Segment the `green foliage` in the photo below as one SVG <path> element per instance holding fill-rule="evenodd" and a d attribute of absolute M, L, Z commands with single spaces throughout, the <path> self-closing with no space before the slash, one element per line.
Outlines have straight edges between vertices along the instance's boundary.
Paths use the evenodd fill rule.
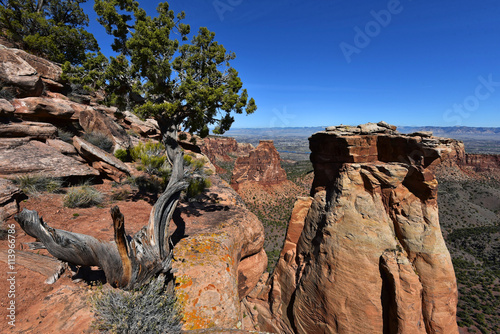
<path fill-rule="evenodd" d="M 166 182 L 165 180 L 160 180 L 154 177 L 139 176 L 137 177 L 128 177 L 126 183 L 134 187 L 137 187 L 140 192 L 146 193 L 150 193 L 154 194 L 161 193 L 164 189 Z"/>
<path fill-rule="evenodd" d="M 186 191 L 186 197 L 189 199 L 194 199 L 198 195 L 202 193 L 211 186 L 211 182 L 205 177 L 211 174 L 211 171 L 206 169 L 206 164 L 207 162 L 205 158 L 198 159 L 191 155 L 185 153 L 184 157 L 184 166 L 185 172 L 190 178 L 188 187 Z"/>
<path fill-rule="evenodd" d="M 82 208 L 89 207 L 101 204 L 103 200 L 103 194 L 94 188 L 90 186 L 86 185 L 81 185 L 83 186 L 71 187 L 63 198 L 64 206 L 71 208 L 82 207 Z"/>
<path fill-rule="evenodd" d="M 45 192 L 54 193 L 60 191 L 63 183 L 60 179 L 56 178 L 43 176 L 39 175 L 23 175 L 25 176 L 20 176 L 14 179 L 14 183 L 22 189 L 25 194 L 31 195 L 35 195 L 41 192 Z"/>
<path fill-rule="evenodd" d="M 439 188 L 438 203 L 440 210 L 440 222 L 446 242 L 452 258 L 458 285 L 459 294 L 457 318 L 459 326 L 479 329 L 480 333 L 497 333 L 500 329 L 500 310 L 498 306 L 500 302 L 500 241 L 500 218 L 495 212 L 500 206 L 498 199 L 500 193 L 499 182 L 492 180 L 468 180 L 460 181 L 445 179 L 439 179 Z"/>
<path fill-rule="evenodd" d="M 93 35 L 85 31 L 84 27 L 88 26 L 88 17 L 79 5 L 87 0 L 0 0 L 0 33 L 9 40 L 20 45 L 27 50 L 48 58 L 53 61 L 62 63 L 66 61 L 75 64 L 80 64 L 85 58 L 85 51 L 98 51 L 98 45 Z"/>
<path fill-rule="evenodd" d="M 141 142 L 136 146 L 131 149 L 130 154 L 133 161 L 141 162 L 143 170 L 151 175 L 155 175 L 161 177 L 166 181 L 170 175 L 171 169 L 169 165 L 166 160 L 165 150 L 165 146 L 161 143 L 155 143 L 149 140 L 146 144 Z"/>
<path fill-rule="evenodd" d="M 114 148 L 114 142 L 106 135 L 102 133 L 98 132 L 89 132 L 91 133 L 86 133 L 83 135 L 83 139 L 92 144 L 109 153 L 112 153 Z"/>
<path fill-rule="evenodd" d="M 130 161 L 130 157 L 128 152 L 126 151 L 128 150 L 121 149 L 119 149 L 114 152 L 115 157 L 124 162 L 126 162 Z"/>
<path fill-rule="evenodd" d="M 70 61 L 66 61 L 62 66 L 63 72 L 61 78 L 64 80 L 68 80 L 72 83 L 77 85 L 88 91 L 94 91 L 99 89 L 105 85 L 102 74 L 104 73 L 108 64 L 108 59 L 100 52 L 96 53 L 90 52 L 84 55 L 86 56 L 82 60 L 81 66 L 72 66 Z"/>
<path fill-rule="evenodd" d="M 190 179 L 189 185 L 186 191 L 186 194 L 188 198 L 193 198 L 202 193 L 208 188 L 212 185 L 211 184 L 210 180 L 202 178 L 195 178 L 191 180 Z"/>
<path fill-rule="evenodd" d="M 215 34 L 206 28 L 200 28 L 197 34 L 187 43 L 190 26 L 181 22 L 185 17 L 184 12 L 176 14 L 170 9 L 168 2 L 158 3 L 157 17 L 151 17 L 139 6 L 139 2 L 130 0 L 96 0 L 94 8 L 98 16 L 98 20 L 105 28 L 107 33 L 114 36 L 112 47 L 119 55 L 106 60 L 100 54 L 89 55 L 83 65 L 77 68 L 65 67 L 66 77 L 89 87 L 86 82 L 98 82 L 100 87 L 105 82 L 106 102 L 121 109 L 131 109 L 143 118 L 153 118 L 158 121 L 162 132 L 171 126 L 182 126 L 185 130 L 203 137 L 209 134 L 209 125 L 216 124 L 215 133 L 222 133 L 230 128 L 234 120 L 231 114 L 253 113 L 256 109 L 255 101 L 249 98 L 246 90 L 242 89 L 242 83 L 236 70 L 229 65 L 236 56 L 215 41 Z M 180 40 L 173 38 L 175 32 Z"/>
<path fill-rule="evenodd" d="M 172 334 L 181 332 L 181 316 L 177 305 L 174 290 L 166 284 L 165 276 L 161 275 L 156 279 L 154 279 L 149 283 L 134 291 L 129 292 L 120 290 L 100 290 L 92 296 L 91 300 L 96 316 L 95 327 L 100 331 L 115 333 L 170 333 Z"/>

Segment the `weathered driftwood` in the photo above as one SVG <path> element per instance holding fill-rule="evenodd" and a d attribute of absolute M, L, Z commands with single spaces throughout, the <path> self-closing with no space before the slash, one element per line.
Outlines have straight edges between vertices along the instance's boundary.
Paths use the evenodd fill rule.
<path fill-rule="evenodd" d="M 125 234 L 124 217 L 116 205 L 111 209 L 114 231 L 114 242 L 102 241 L 91 236 L 52 228 L 46 224 L 36 211 L 24 210 L 16 216 L 16 220 L 27 234 L 38 239 L 54 257 L 75 265 L 90 266 L 99 266 L 104 271 L 107 281 L 114 286 L 126 289 L 130 289 L 141 286 L 157 274 L 168 272 L 171 268 L 172 250 L 169 243 L 168 227 L 182 190 L 186 188 L 188 184 L 184 179 L 183 154 L 177 144 L 169 143 L 167 151 L 168 159 L 173 162 L 172 175 L 165 191 L 159 198 L 152 209 L 148 224 L 135 234 L 132 239 Z"/>

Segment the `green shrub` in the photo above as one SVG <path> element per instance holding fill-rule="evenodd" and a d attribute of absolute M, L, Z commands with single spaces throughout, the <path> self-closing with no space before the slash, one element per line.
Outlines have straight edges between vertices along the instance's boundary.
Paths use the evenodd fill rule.
<path fill-rule="evenodd" d="M 119 149 L 114 152 L 115 157 L 124 162 L 128 162 L 130 161 L 130 157 L 128 151 L 123 149 Z"/>
<path fill-rule="evenodd" d="M 71 208 L 80 207 L 89 207 L 97 205 L 103 202 L 103 194 L 94 188 L 87 185 L 72 187 L 66 194 L 64 197 L 64 206 Z"/>
<path fill-rule="evenodd" d="M 139 176 L 137 177 L 128 177 L 126 183 L 138 188 L 140 192 L 151 193 L 158 193 L 162 192 L 166 184 L 160 180 L 156 177 L 152 176 Z"/>
<path fill-rule="evenodd" d="M 23 175 L 25 176 L 20 176 L 14 179 L 14 183 L 20 187 L 23 191 L 25 193 L 29 195 L 34 195 L 43 192 L 55 193 L 60 191 L 63 183 L 61 179 L 57 178 L 49 177 L 38 175 Z"/>
<path fill-rule="evenodd" d="M 171 168 L 167 161 L 165 153 L 165 146 L 161 143 L 155 143 L 149 140 L 146 144 L 141 142 L 130 150 L 130 155 L 133 161 L 140 162 L 141 164 L 138 169 L 143 170 L 148 174 L 157 176 L 161 178 L 161 183 L 164 187 L 166 185 L 171 174 Z"/>
<path fill-rule="evenodd" d="M 212 185 L 211 184 L 210 180 L 203 178 L 194 178 L 190 180 L 189 185 L 186 191 L 186 194 L 188 198 L 193 198 L 202 193 L 208 188 Z"/>
<path fill-rule="evenodd" d="M 86 141 L 92 144 L 109 153 L 112 153 L 114 148 L 114 142 L 106 135 L 102 133 L 98 132 L 92 132 L 88 133 L 85 133 L 83 137 Z"/>
<path fill-rule="evenodd" d="M 101 289 L 90 298 L 95 312 L 96 318 L 94 325 L 99 331 L 118 333 L 181 333 L 181 316 L 177 306 L 174 292 L 171 285 L 167 284 L 164 274 L 139 289 L 129 292 L 116 289 L 105 291 Z"/>

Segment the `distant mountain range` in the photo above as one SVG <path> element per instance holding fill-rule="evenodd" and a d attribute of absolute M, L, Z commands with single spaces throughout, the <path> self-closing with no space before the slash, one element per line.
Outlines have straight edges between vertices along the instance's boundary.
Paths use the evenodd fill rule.
<path fill-rule="evenodd" d="M 426 126 L 416 127 L 412 127 L 402 126 L 397 129 L 403 133 L 409 133 L 417 131 L 433 131 L 434 136 L 447 137 L 457 139 L 486 139 L 484 138 L 492 139 L 496 139 L 500 140 L 500 127 L 468 127 L 464 126 L 444 127 Z"/>
<path fill-rule="evenodd" d="M 232 129 L 224 134 L 229 137 L 233 137 L 239 142 L 245 142 L 250 143 L 256 146 L 260 140 L 273 139 L 276 147 L 280 153 L 289 152 L 301 153 L 308 152 L 308 138 L 313 134 L 319 131 L 324 131 L 326 127 L 297 127 L 275 128 L 246 128 Z M 447 127 L 425 126 L 414 127 L 406 126 L 401 126 L 397 129 L 402 133 L 410 133 L 418 131 L 429 131 L 433 132 L 434 136 L 440 137 L 451 138 L 464 141 L 466 152 L 471 153 L 479 153 L 500 154 L 500 127 L 471 127 L 461 126 Z"/>
<path fill-rule="evenodd" d="M 409 133 L 417 131 L 432 131 L 435 136 L 452 138 L 457 139 L 485 139 L 500 140 L 500 127 L 475 127 L 457 126 L 451 127 L 421 126 L 413 127 L 407 126 L 398 126 L 398 131 L 405 133 Z M 247 136 L 258 137 L 261 139 L 271 139 L 283 137 L 308 137 L 316 132 L 325 130 L 325 126 L 319 126 L 317 127 L 289 127 L 267 128 L 244 128 L 232 129 L 226 133 L 227 136 L 234 137 Z"/>

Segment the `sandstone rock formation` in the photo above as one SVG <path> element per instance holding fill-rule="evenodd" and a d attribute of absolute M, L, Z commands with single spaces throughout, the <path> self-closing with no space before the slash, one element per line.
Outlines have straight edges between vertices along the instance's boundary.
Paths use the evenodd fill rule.
<path fill-rule="evenodd" d="M 233 171 L 233 175 L 231 181 L 233 187 L 237 188 L 239 184 L 248 181 L 258 182 L 263 185 L 269 184 L 275 184 L 286 181 L 287 179 L 285 170 L 282 168 L 280 163 L 281 159 L 274 145 L 272 140 L 261 140 L 258 146 L 246 156 L 242 156 L 237 159 Z"/>
<path fill-rule="evenodd" d="M 31 174 L 38 174 L 52 177 L 71 178 L 98 176 L 99 172 L 95 169 L 72 158 L 62 154 L 57 150 L 39 141 L 29 141 L 23 138 L 19 139 L 0 139 L 0 177 L 7 178 L 12 178 L 20 175 Z"/>
<path fill-rule="evenodd" d="M 43 90 L 43 83 L 39 75 L 36 70 L 14 52 L 14 49 L 9 49 L 0 44 L 0 86 L 3 91 L 7 91 L 14 96 L 22 97 L 25 96 L 37 96 L 41 94 Z"/>
<path fill-rule="evenodd" d="M 19 208 L 19 202 L 26 197 L 19 188 L 15 186 L 12 181 L 0 178 L 0 224 L 18 212 Z"/>
<path fill-rule="evenodd" d="M 0 99 L 0 116 L 3 115 L 10 113 L 12 113 L 16 110 L 15 109 L 10 102 L 5 99 Z"/>
<path fill-rule="evenodd" d="M 131 173 L 128 168 L 123 162 L 112 155 L 76 136 L 73 139 L 73 145 L 80 154 L 84 158 L 91 163 L 93 168 L 99 170 L 109 177 L 118 182 Z"/>
<path fill-rule="evenodd" d="M 202 153 L 206 155 L 212 163 L 217 163 L 217 161 L 230 161 L 233 159 L 229 156 L 231 155 L 239 157 L 239 156 L 248 155 L 253 148 L 252 144 L 248 144 L 238 143 L 234 138 L 228 137 L 208 137 L 203 139 L 199 145 Z"/>
<path fill-rule="evenodd" d="M 117 180 L 128 174 L 128 168 L 120 161 L 105 153 L 92 155 L 89 150 L 77 151 L 74 146 L 55 139 L 64 130 L 71 131 L 66 135 L 97 132 L 113 140 L 116 149 L 121 148 L 126 149 L 131 146 L 131 139 L 112 112 L 107 112 L 109 108 L 85 105 L 71 101 L 68 97 L 58 92 L 67 84 L 61 80 L 62 69 L 59 65 L 17 49 L 12 49 L 0 46 L 0 81 L 3 94 L 10 100 L 0 99 L 0 156 L 5 157 L 0 163 L 0 176 L 11 177 L 27 174 L 40 174 L 57 177 L 85 177 L 99 175 Z M 86 165 L 87 160 L 91 166 Z"/>
<path fill-rule="evenodd" d="M 127 126 L 134 132 L 141 136 L 141 137 L 145 137 L 153 139 L 160 139 L 160 133 L 158 125 L 156 121 L 152 119 L 148 119 L 144 121 L 142 120 L 134 114 L 128 111 L 125 111 L 123 120 L 126 126 Z"/>
<path fill-rule="evenodd" d="M 355 127 L 329 127 L 327 131 L 314 134 L 310 139 L 311 157 L 315 173 L 310 209 L 306 203 L 303 212 L 307 211 L 302 232 L 294 248 L 297 230 L 289 227 L 286 245 L 271 279 L 268 308 L 262 307 L 262 299 L 254 303 L 259 311 L 260 328 L 276 332 L 299 333 L 457 333 L 456 315 L 457 289 L 452 263 L 440 231 L 437 202 L 437 183 L 432 172 L 432 166 L 454 149 L 449 141 L 421 134 L 401 135 L 392 127 L 372 124 Z"/>
<path fill-rule="evenodd" d="M 489 178 L 495 178 L 496 180 L 500 180 L 500 155 L 496 154 L 465 154 L 465 161 L 461 164 L 458 165 L 466 171 L 472 170 L 473 174 L 477 174 L 482 175 Z"/>
<path fill-rule="evenodd" d="M 79 116 L 79 123 L 86 133 L 95 132 L 100 133 L 113 140 L 115 144 L 115 148 L 127 149 L 132 145 L 129 137 L 123 128 L 118 125 L 114 120 L 95 108 L 89 107 L 85 107 L 80 110 L 78 114 Z"/>
<path fill-rule="evenodd" d="M 44 140 L 56 137 L 57 133 L 57 128 L 51 124 L 47 123 L 37 122 L 9 122 L 11 123 L 4 124 L 0 123 L 0 137 L 7 138 L 26 137 L 31 139 Z"/>
<path fill-rule="evenodd" d="M 173 266 L 177 271 L 176 278 L 176 292 L 182 306 L 185 329 L 195 329 L 215 327 L 226 328 L 241 328 L 242 316 L 242 306 L 240 302 L 255 287 L 267 265 L 267 256 L 263 249 L 264 239 L 264 230 L 261 222 L 245 208 L 239 196 L 216 176 L 211 177 L 212 186 L 207 195 L 215 200 L 212 205 L 184 205 L 180 207 L 180 215 L 173 219 L 178 231 L 174 233 L 174 239 L 183 235 L 187 237 L 181 239 L 174 249 L 175 259 Z"/>
<path fill-rule="evenodd" d="M 55 82 L 60 82 L 61 80 L 62 70 L 60 66 L 50 61 L 40 57 L 31 54 L 22 50 L 18 49 L 10 49 L 14 54 L 21 58 L 37 71 L 37 73 L 40 77 L 51 80 Z"/>

